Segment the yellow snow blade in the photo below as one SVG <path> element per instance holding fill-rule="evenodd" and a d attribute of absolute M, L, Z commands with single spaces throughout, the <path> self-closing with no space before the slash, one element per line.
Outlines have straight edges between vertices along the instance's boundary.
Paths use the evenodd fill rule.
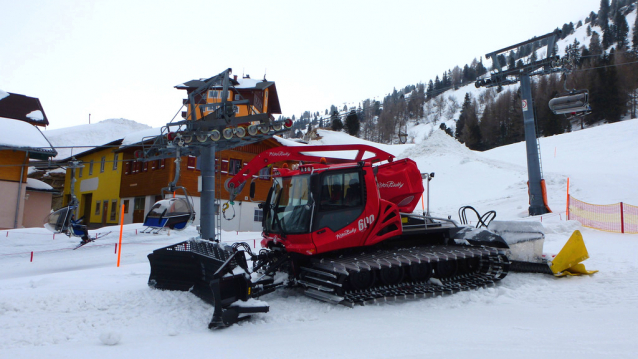
<path fill-rule="evenodd" d="M 582 235 L 579 230 L 575 230 L 565 245 L 552 261 L 551 267 L 550 267 L 555 276 L 560 277 L 568 275 L 573 276 L 577 275 L 590 274 L 597 272 L 597 271 L 588 271 L 581 262 L 589 258 L 589 257 Z"/>

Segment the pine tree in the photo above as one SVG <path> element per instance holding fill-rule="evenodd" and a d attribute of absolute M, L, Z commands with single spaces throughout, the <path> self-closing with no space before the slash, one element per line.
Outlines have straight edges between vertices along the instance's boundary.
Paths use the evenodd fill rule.
<path fill-rule="evenodd" d="M 602 53 L 602 46 L 601 46 L 599 34 L 595 31 L 592 34 L 591 39 L 590 37 L 589 51 L 591 55 L 601 55 Z"/>
<path fill-rule="evenodd" d="M 355 110 L 351 110 L 345 120 L 345 128 L 347 133 L 352 136 L 357 136 L 359 132 L 360 128 L 360 121 L 358 116 Z"/>
<path fill-rule="evenodd" d="M 598 13 L 598 23 L 603 33 L 602 38 L 602 42 L 601 42 L 603 49 L 606 49 L 613 44 L 614 41 L 612 32 L 609 25 L 609 0 L 601 0 L 600 5 L 600 9 Z"/>
<path fill-rule="evenodd" d="M 617 11 L 614 20 L 614 28 L 615 32 L 614 36 L 617 43 L 619 49 L 623 49 L 628 46 L 628 42 L 627 37 L 629 30 L 627 22 L 625 16 L 619 11 Z"/>
<path fill-rule="evenodd" d="M 476 101 L 473 101 L 467 109 L 466 114 L 465 123 L 465 127 L 463 131 L 464 142 L 469 149 L 476 150 L 482 150 L 482 138 L 480 129 L 479 124 L 477 112 L 477 107 Z"/>
<path fill-rule="evenodd" d="M 339 131 L 343 130 L 344 126 L 343 123 L 340 118 L 338 111 L 334 110 L 331 116 L 331 127 L 333 131 Z"/>
<path fill-rule="evenodd" d="M 610 6 L 609 4 L 609 0 L 601 0 L 600 5 L 600 9 L 599 9 L 597 22 L 600 27 L 603 28 L 607 28 L 608 24 Z"/>
<path fill-rule="evenodd" d="M 471 105 L 471 101 L 470 94 L 466 93 L 459 118 L 456 123 L 455 136 L 454 136 L 458 141 L 463 142 L 464 138 L 464 134 L 466 119 L 470 111 Z"/>

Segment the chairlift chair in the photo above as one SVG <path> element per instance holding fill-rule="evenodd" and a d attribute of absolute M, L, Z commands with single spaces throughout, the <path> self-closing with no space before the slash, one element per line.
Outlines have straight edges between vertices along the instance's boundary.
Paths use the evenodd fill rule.
<path fill-rule="evenodd" d="M 88 229 L 86 225 L 82 224 L 82 219 L 75 221 L 73 220 L 73 216 L 77 209 L 77 205 L 73 204 L 59 209 L 49 214 L 45 219 L 44 227 L 54 233 L 63 233 L 70 237 L 78 237 L 82 238 L 83 236 L 88 235 Z"/>
<path fill-rule="evenodd" d="M 566 115 L 570 118 L 578 116 L 584 116 L 592 112 L 589 103 L 588 94 L 588 90 L 580 90 L 578 91 L 572 91 L 566 94 L 562 94 L 554 98 L 549 101 L 549 106 L 553 113 L 559 115 Z"/>
<path fill-rule="evenodd" d="M 66 206 L 55 211 L 49 214 L 45 219 L 44 227 L 52 232 L 57 233 L 66 233 L 69 229 L 71 217 L 77 207 L 75 206 Z"/>
<path fill-rule="evenodd" d="M 147 215 L 143 224 L 147 227 L 141 232 L 146 233 L 152 233 L 156 234 L 165 229 L 181 231 L 188 227 L 194 220 L 196 215 L 188 193 L 185 188 L 180 186 L 174 189 L 181 189 L 184 193 L 184 197 L 176 197 L 160 200 L 155 203 Z M 168 188 L 162 188 L 162 197 L 168 192 Z"/>

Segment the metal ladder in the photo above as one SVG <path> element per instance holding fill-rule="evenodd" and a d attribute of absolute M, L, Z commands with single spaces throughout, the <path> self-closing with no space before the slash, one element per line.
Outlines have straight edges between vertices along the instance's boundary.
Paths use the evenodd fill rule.
<path fill-rule="evenodd" d="M 214 203 L 215 209 L 215 240 L 221 242 L 221 200 L 222 190 L 223 186 L 221 176 L 221 161 L 220 152 L 216 150 L 215 155 L 214 163 L 215 169 L 215 199 Z"/>
<path fill-rule="evenodd" d="M 544 178 L 543 174 L 542 161 L 541 153 L 540 140 L 540 133 L 538 128 L 537 113 L 535 106 L 535 102 L 534 105 L 534 123 L 536 131 L 536 137 L 537 151 L 539 159 L 540 174 L 540 178 L 542 179 Z"/>

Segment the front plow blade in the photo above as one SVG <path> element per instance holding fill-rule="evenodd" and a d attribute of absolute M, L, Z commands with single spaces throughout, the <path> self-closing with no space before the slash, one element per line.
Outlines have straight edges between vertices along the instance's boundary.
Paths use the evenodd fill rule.
<path fill-rule="evenodd" d="M 581 262 L 589 258 L 589 257 L 582 235 L 579 230 L 575 230 L 565 245 L 552 261 L 550 268 L 555 276 L 560 277 L 568 275 L 573 276 L 587 274 L 589 275 L 598 272 L 597 270 L 587 270 Z"/>
<path fill-rule="evenodd" d="M 157 289 L 169 290 L 190 291 L 205 301 L 214 306 L 215 310 L 209 328 L 219 328 L 231 325 L 245 318 L 239 315 L 249 313 L 267 312 L 269 308 L 265 305 L 252 306 L 247 309 L 237 304 L 239 300 L 246 301 L 254 296 L 253 284 L 247 272 L 247 264 L 243 251 L 234 251 L 228 246 L 222 244 L 192 239 L 156 250 L 147 256 L 151 266 L 151 270 L 148 285 Z"/>

